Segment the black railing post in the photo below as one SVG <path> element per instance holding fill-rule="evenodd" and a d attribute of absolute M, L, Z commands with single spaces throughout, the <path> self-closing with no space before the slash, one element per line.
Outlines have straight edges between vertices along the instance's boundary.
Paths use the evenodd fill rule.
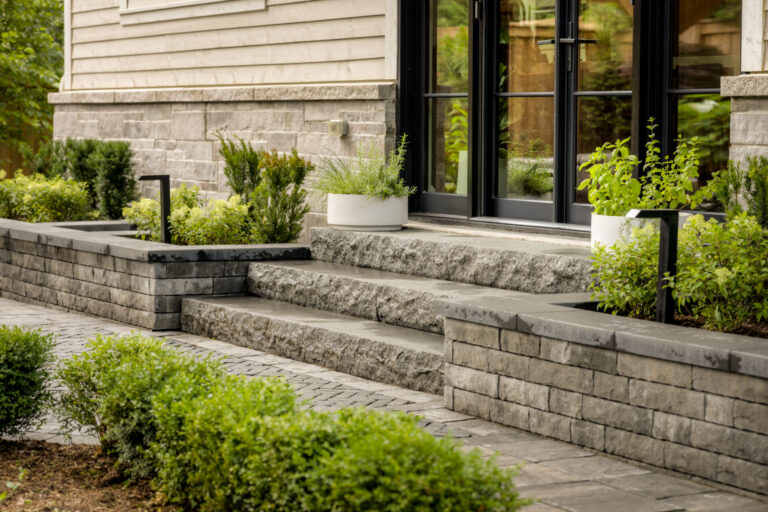
<path fill-rule="evenodd" d="M 139 181 L 160 181 L 160 198 L 161 220 L 161 241 L 164 243 L 171 243 L 171 237 L 169 225 L 170 210 L 171 206 L 170 197 L 170 176 L 166 174 L 161 175 L 144 175 L 138 178 Z"/>
<path fill-rule="evenodd" d="M 672 279 L 676 276 L 676 269 L 678 246 L 678 239 L 679 211 L 671 209 L 645 210 L 633 209 L 625 217 L 630 218 L 660 218 L 660 236 L 657 290 L 656 321 L 664 323 L 674 323 L 675 304 L 672 295 L 672 288 L 665 285 L 664 276 L 667 272 Z"/>

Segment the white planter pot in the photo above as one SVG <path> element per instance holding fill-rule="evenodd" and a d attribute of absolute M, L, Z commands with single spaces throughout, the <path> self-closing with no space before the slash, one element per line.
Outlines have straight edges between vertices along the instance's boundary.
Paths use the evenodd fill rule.
<path fill-rule="evenodd" d="M 327 208 L 328 212 L 328 225 L 341 229 L 367 231 L 393 231 L 401 229 L 403 224 L 408 222 L 408 197 L 391 197 L 387 199 L 373 198 L 363 195 L 328 194 Z"/>
<path fill-rule="evenodd" d="M 620 216 L 614 216 L 591 214 L 591 247 L 593 251 L 597 242 L 609 248 L 621 239 L 630 235 L 633 228 L 642 227 L 648 222 L 659 223 L 658 219 L 630 219 Z M 678 228 L 680 231 L 693 214 L 684 213 L 680 213 L 678 223 Z"/>
<path fill-rule="evenodd" d="M 633 227 L 642 227 L 645 221 L 641 219 L 628 219 L 623 216 L 615 216 L 591 214 L 591 247 L 593 251 L 598 243 L 607 247 L 613 246 L 621 239 L 630 235 Z"/>

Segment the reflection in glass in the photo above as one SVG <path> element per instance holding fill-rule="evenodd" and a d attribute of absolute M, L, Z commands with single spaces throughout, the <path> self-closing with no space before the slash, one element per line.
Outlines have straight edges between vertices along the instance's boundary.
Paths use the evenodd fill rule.
<path fill-rule="evenodd" d="M 466 98 L 431 98 L 429 102 L 430 130 L 429 139 L 429 168 L 428 191 L 466 195 L 467 191 L 469 171 L 468 154 L 468 110 Z"/>
<path fill-rule="evenodd" d="M 738 75 L 740 68 L 740 44 L 741 0 L 676 0 L 677 13 L 673 37 L 672 88 L 677 89 L 704 88 L 720 88 L 720 76 Z"/>
<path fill-rule="evenodd" d="M 539 41 L 554 39 L 555 23 L 555 0 L 502 0 L 500 3 L 498 53 L 499 63 L 499 92 L 548 92 L 554 90 L 554 67 L 555 61 L 554 44 L 538 45 Z"/>
<path fill-rule="evenodd" d="M 544 200 L 552 201 L 553 179 L 553 147 L 554 99 L 550 97 L 518 97 L 514 98 L 501 98 L 499 104 L 499 123 L 500 127 L 499 140 L 497 185 L 496 196 L 503 198 L 518 198 Z"/>
<path fill-rule="evenodd" d="M 614 0 L 582 0 L 580 4 L 579 37 L 582 41 L 579 45 L 578 88 L 583 91 L 610 91 L 631 90 L 632 70 L 633 18 L 633 8 L 628 1 Z"/>
<path fill-rule="evenodd" d="M 598 147 L 602 146 L 606 142 L 614 142 L 621 139 L 629 138 L 631 133 L 631 96 L 592 96 L 580 96 L 577 103 L 577 163 L 575 171 L 577 175 L 574 183 L 577 187 L 588 175 L 588 170 L 579 170 L 580 166 L 589 159 L 589 155 Z M 574 203 L 588 203 L 586 190 L 574 190 Z"/>
<path fill-rule="evenodd" d="M 700 175 L 700 181 L 702 185 L 711 179 L 712 173 L 726 167 L 728 159 L 729 147 L 730 117 L 730 100 L 717 94 L 708 95 L 689 95 L 677 97 L 677 106 L 678 136 L 686 138 L 698 137 L 699 143 Z"/>
<path fill-rule="evenodd" d="M 431 13 L 434 13 L 431 25 L 431 63 L 429 87 L 429 92 L 436 93 L 468 93 L 469 40 L 468 33 L 469 0 L 433 0 Z"/>

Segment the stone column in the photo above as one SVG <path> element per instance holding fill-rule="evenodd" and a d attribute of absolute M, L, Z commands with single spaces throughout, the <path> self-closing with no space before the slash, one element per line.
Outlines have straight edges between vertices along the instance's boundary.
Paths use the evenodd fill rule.
<path fill-rule="evenodd" d="M 748 156 L 763 155 L 768 156 L 768 72 L 758 74 L 748 74 L 732 77 L 722 77 L 721 82 L 721 96 L 731 98 L 730 152 L 729 156 L 731 160 L 744 162 Z"/>

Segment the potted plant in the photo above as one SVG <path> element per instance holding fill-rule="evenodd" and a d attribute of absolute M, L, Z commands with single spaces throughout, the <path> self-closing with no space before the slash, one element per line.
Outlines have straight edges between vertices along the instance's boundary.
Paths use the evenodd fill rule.
<path fill-rule="evenodd" d="M 615 143 L 607 143 L 596 149 L 580 169 L 590 174 L 579 186 L 578 190 L 587 189 L 589 202 L 594 208 L 591 218 L 591 244 L 594 249 L 597 243 L 610 247 L 629 234 L 633 226 L 641 226 L 643 221 L 625 219 L 625 215 L 633 208 L 648 209 L 673 209 L 686 206 L 694 209 L 704 198 L 712 195 L 706 188 L 693 192 L 699 176 L 698 144 L 697 139 L 679 139 L 673 156 L 661 159 L 659 143 L 655 136 L 655 125 L 652 118 L 649 127 L 649 140 L 646 146 L 646 157 L 643 163 L 644 175 L 638 178 L 634 176 L 641 163 L 637 156 L 631 154 L 628 147 L 629 139 L 619 140 Z"/>
<path fill-rule="evenodd" d="M 338 156 L 323 161 L 320 166 L 320 175 L 317 188 L 328 195 L 328 224 L 342 229 L 376 231 L 387 231 L 398 230 L 408 221 L 408 196 L 414 192 L 416 188 L 406 186 L 401 176 L 405 157 L 406 137 L 404 134 L 396 149 L 391 151 L 387 160 L 374 145 L 358 145 L 357 156 L 348 161 Z"/>

